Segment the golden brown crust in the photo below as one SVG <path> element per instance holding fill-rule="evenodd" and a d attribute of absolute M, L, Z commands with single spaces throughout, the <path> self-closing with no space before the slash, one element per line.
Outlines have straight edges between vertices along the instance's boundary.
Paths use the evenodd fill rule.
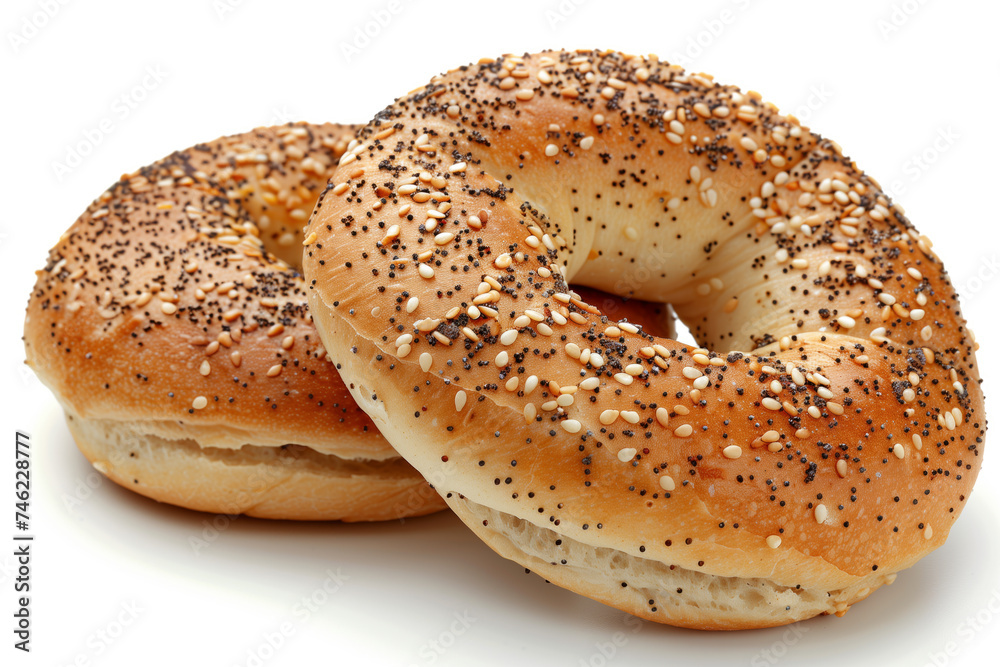
<path fill-rule="evenodd" d="M 650 59 L 590 51 L 503 57 L 447 73 L 387 108 L 352 143 L 310 224 L 304 264 L 316 324 L 355 396 L 401 453 L 425 475 L 442 474 L 438 490 L 550 530 L 579 543 L 722 578 L 762 579 L 827 600 L 823 613 L 839 613 L 941 544 L 964 505 L 980 468 L 985 421 L 974 343 L 941 262 L 903 214 L 833 143 L 805 129 L 753 95 Z M 599 309 L 570 296 L 565 283 L 573 279 L 613 292 L 671 303 L 706 350 L 651 336 L 602 319 Z M 703 615 L 672 613 L 683 594 L 665 591 L 663 600 L 609 601 L 653 621 L 715 628 Z M 792 607 L 765 623 L 789 622 L 817 613 L 816 607 Z M 751 614 L 723 624 L 728 628 L 764 625 Z"/>
<path fill-rule="evenodd" d="M 296 124 L 260 129 L 182 150 L 122 178 L 90 206 L 51 251 L 28 303 L 24 337 L 27 361 L 78 422 L 74 434 L 116 432 L 101 425 L 116 421 L 119 431 L 133 429 L 137 451 L 147 437 L 163 441 L 193 441 L 206 448 L 280 447 L 293 442 L 334 460 L 395 461 L 407 472 L 392 483 L 409 487 L 422 502 L 402 515 L 425 513 L 443 507 L 419 474 L 404 464 L 351 397 L 327 357 L 309 316 L 299 266 L 303 224 L 356 126 Z M 209 511 L 226 511 L 233 501 L 233 485 L 222 482 L 209 459 L 163 457 L 162 469 L 144 469 L 143 484 L 133 484 L 127 472 L 111 478 L 154 499 Z M 286 485 L 290 499 L 268 513 L 275 518 L 365 519 L 381 517 L 385 510 L 370 506 L 374 492 L 358 493 L 357 484 L 320 476 L 331 496 L 321 510 L 310 497 L 308 480 Z M 123 446 L 94 435 L 81 446 L 92 460 L 105 460 Z M 219 482 L 196 501 L 183 499 L 192 485 L 209 485 Z M 250 507 L 266 501 L 256 497 L 245 502 Z M 300 504 L 293 502 L 296 488 L 303 492 Z"/>

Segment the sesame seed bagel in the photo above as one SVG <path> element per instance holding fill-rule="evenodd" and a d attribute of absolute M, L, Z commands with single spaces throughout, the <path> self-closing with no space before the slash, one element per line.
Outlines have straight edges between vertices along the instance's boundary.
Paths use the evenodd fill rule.
<path fill-rule="evenodd" d="M 351 397 L 330 362 L 308 314 L 301 273 L 302 227 L 356 127 L 297 123 L 227 137 L 178 152 L 123 177 L 91 204 L 51 251 L 28 302 L 24 334 L 27 362 L 59 399 L 77 445 L 98 470 L 120 485 L 157 500 L 197 510 L 282 519 L 378 520 L 429 513 L 445 506 L 417 472 L 398 456 Z"/>
<path fill-rule="evenodd" d="M 941 544 L 969 498 L 982 458 L 985 418 L 974 344 L 941 261 L 903 213 L 833 142 L 816 135 L 752 94 L 656 60 L 613 52 L 579 51 L 500 57 L 450 71 L 381 111 L 346 152 L 308 227 L 304 267 L 316 327 L 356 399 L 402 455 L 432 481 L 463 520 L 495 550 L 558 584 L 650 620 L 707 630 L 767 627 L 846 610 Z M 702 347 L 662 338 L 611 318 L 567 290 L 572 279 L 608 291 L 671 304 Z"/>

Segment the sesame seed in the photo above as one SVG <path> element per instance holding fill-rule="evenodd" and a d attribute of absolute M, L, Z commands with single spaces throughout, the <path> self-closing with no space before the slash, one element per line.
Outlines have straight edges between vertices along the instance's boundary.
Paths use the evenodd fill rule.
<path fill-rule="evenodd" d="M 548 144 L 545 148 L 545 156 L 552 157 L 557 155 L 559 151 L 558 147 L 554 144 Z"/>
<path fill-rule="evenodd" d="M 434 278 L 435 273 L 434 269 L 430 266 L 426 264 L 421 263 L 418 267 L 418 271 L 420 276 L 426 279 Z"/>
<path fill-rule="evenodd" d="M 763 398 L 761 402 L 762 406 L 769 410 L 778 411 L 782 409 L 781 403 L 774 399 L 775 398 L 767 397 Z"/>
<path fill-rule="evenodd" d="M 414 296 L 410 298 L 407 302 L 406 307 L 406 312 L 410 313 L 414 312 L 417 308 L 419 304 L 419 298 Z"/>
<path fill-rule="evenodd" d="M 669 419 L 669 412 L 666 408 L 660 407 L 656 411 L 655 416 L 657 421 L 661 426 L 666 427 L 668 423 Z"/>
<path fill-rule="evenodd" d="M 197 410 L 202 409 L 206 407 L 208 403 L 208 399 L 204 396 L 197 396 L 192 403 L 192 407 Z"/>
<path fill-rule="evenodd" d="M 538 386 L 539 382 L 537 376 L 531 375 L 526 379 L 524 387 L 524 394 L 527 395 L 529 394 Z"/>
<path fill-rule="evenodd" d="M 814 510 L 814 516 L 816 521 L 821 524 L 825 522 L 828 516 L 828 511 L 825 505 L 821 503 L 817 505 Z"/>
<path fill-rule="evenodd" d="M 634 411 L 626 411 L 624 410 L 620 412 L 620 416 L 627 422 L 631 424 L 636 424 L 640 422 L 640 417 L 638 413 Z"/>
<path fill-rule="evenodd" d="M 638 451 L 634 448 L 623 448 L 617 453 L 618 459 L 622 462 L 628 462 L 632 460 L 635 456 Z"/>
<path fill-rule="evenodd" d="M 723 451 L 724 456 L 730 459 L 735 459 L 739 458 L 742 454 L 742 448 L 737 445 L 731 445 L 726 447 Z"/>
<path fill-rule="evenodd" d="M 616 373 L 613 378 L 618 382 L 626 386 L 632 384 L 633 380 L 632 376 L 626 373 Z"/>
<path fill-rule="evenodd" d="M 767 546 L 773 549 L 777 549 L 780 545 L 782 541 L 781 537 L 778 535 L 769 535 L 765 541 Z"/>
<path fill-rule="evenodd" d="M 675 490 L 675 483 L 672 477 L 667 475 L 663 475 L 659 477 L 659 483 L 662 489 L 669 492 Z"/>
<path fill-rule="evenodd" d="M 710 379 L 706 376 L 702 376 L 693 380 L 693 387 L 698 390 L 706 389 L 710 383 Z"/>
<path fill-rule="evenodd" d="M 599 386 L 600 382 L 598 378 L 594 377 L 590 377 L 580 382 L 578 386 L 581 389 L 590 391 L 595 389 Z"/>
<path fill-rule="evenodd" d="M 421 368 L 424 372 L 428 372 L 433 364 L 433 358 L 431 354 L 426 352 L 420 354 L 419 363 Z"/>
<path fill-rule="evenodd" d="M 629 364 L 624 369 L 626 373 L 632 376 L 638 376 L 643 373 L 643 369 L 642 365 L 638 364 Z"/>
<path fill-rule="evenodd" d="M 684 424 L 679 426 L 675 429 L 673 433 L 677 437 L 685 438 L 691 436 L 693 432 L 693 427 L 688 424 Z"/>
<path fill-rule="evenodd" d="M 500 342 L 504 345 L 508 346 L 513 344 L 516 340 L 519 332 L 515 329 L 508 329 L 501 334 L 500 338 Z"/>
<path fill-rule="evenodd" d="M 580 141 L 580 145 L 581 149 L 585 150 L 589 150 L 593 146 L 595 139 L 593 136 L 588 136 Z"/>
<path fill-rule="evenodd" d="M 842 458 L 837 460 L 836 466 L 836 470 L 839 476 L 839 477 L 843 478 L 847 476 L 847 460 Z"/>
<path fill-rule="evenodd" d="M 690 379 L 696 379 L 703 376 L 702 371 L 694 367 L 687 366 L 682 369 L 682 373 L 685 378 Z"/>
<path fill-rule="evenodd" d="M 846 315 L 838 317 L 837 321 L 840 326 L 846 329 L 852 328 L 856 325 L 856 321 L 852 318 Z"/>
<path fill-rule="evenodd" d="M 568 419 L 561 422 L 562 429 L 567 432 L 573 434 L 577 433 L 581 430 L 582 426 L 580 422 L 576 420 Z"/>

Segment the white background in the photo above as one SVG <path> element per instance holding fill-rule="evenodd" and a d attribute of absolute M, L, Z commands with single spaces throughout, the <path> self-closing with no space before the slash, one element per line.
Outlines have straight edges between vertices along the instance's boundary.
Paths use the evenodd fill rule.
<path fill-rule="evenodd" d="M 1000 230 L 997 212 L 998 4 L 889 0 L 809 3 L 771 0 L 641 3 L 576 0 L 520 2 L 267 2 L 259 0 L 145 2 L 5 0 L 0 11 L 2 116 L 0 264 L 3 268 L 0 380 L 4 453 L 0 457 L 0 663 L 7 665 L 472 665 L 791 664 L 980 665 L 1000 651 L 1000 482 L 990 433 L 987 460 L 975 492 L 946 545 L 842 618 L 822 617 L 789 628 L 723 634 L 682 630 L 645 623 L 550 585 L 495 555 L 449 514 L 381 525 L 301 524 L 215 517 L 155 504 L 101 480 L 75 448 L 54 399 L 24 367 L 20 340 L 24 303 L 47 250 L 93 198 L 125 172 L 199 141 L 285 120 L 360 122 L 436 73 L 487 56 L 559 47 L 615 48 L 634 53 L 653 53 L 753 90 L 831 138 L 897 196 L 918 228 L 932 238 L 963 298 L 964 310 L 983 347 L 978 354 L 992 415 L 996 410 Z M 31 433 L 33 444 L 33 653 L 13 650 L 13 436 L 16 428 Z"/>

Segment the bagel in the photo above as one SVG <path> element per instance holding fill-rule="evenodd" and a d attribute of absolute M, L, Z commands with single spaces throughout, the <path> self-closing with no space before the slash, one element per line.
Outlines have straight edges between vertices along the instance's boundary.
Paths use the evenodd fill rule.
<path fill-rule="evenodd" d="M 430 513 L 444 507 L 419 474 L 400 458 L 352 399 L 330 363 L 309 317 L 300 273 L 302 226 L 356 127 L 297 123 L 227 137 L 178 152 L 125 176 L 95 200 L 53 248 L 29 298 L 24 333 L 27 363 L 62 403 L 73 439 L 96 469 L 120 485 L 156 500 L 202 511 L 285 519 L 377 520 Z"/>
<path fill-rule="evenodd" d="M 445 503 L 389 445 L 353 399 L 329 362 L 308 315 L 300 275 L 302 226 L 357 126 L 297 123 L 226 137 L 179 152 L 124 177 L 94 202 L 52 249 L 29 300 L 24 339 L 28 364 L 64 405 L 69 429 L 82 452 L 100 472 L 124 487 L 157 500 L 197 510 L 280 519 L 377 520 L 419 515 L 443 508 Z M 671 318 L 660 305 L 622 300 L 581 288 L 581 293 L 665 333 Z"/>
<path fill-rule="evenodd" d="M 351 144 L 308 226 L 303 268 L 316 327 L 352 393 L 397 450 L 443 493 L 452 509 L 494 550 L 557 584 L 652 621 L 703 629 L 766 628 L 828 613 L 840 615 L 942 543 L 967 501 L 982 461 L 985 416 L 974 344 L 941 261 L 898 206 L 832 142 L 812 133 L 759 97 L 660 61 L 608 51 L 553 52 L 488 59 L 448 72 L 383 109 Z M 634 326 L 606 321 L 599 309 L 567 293 L 568 281 L 671 305 L 701 346 L 656 337 Z"/>

